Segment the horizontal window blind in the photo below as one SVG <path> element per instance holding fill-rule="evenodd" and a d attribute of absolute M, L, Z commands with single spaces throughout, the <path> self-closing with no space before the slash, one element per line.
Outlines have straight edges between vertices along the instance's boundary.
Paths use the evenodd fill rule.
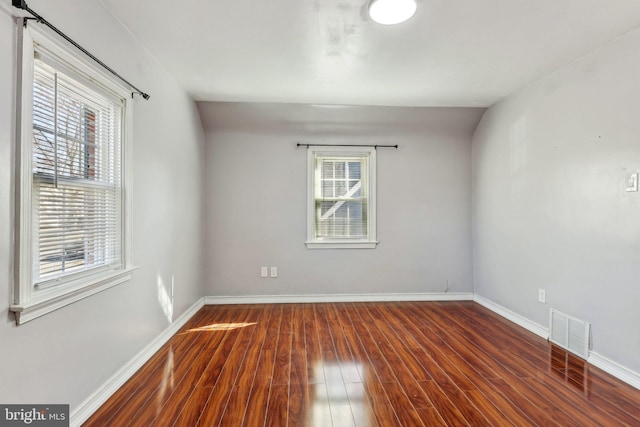
<path fill-rule="evenodd" d="M 109 269 L 122 266 L 122 251 L 121 148 L 124 101 L 104 92 L 101 87 L 92 87 L 90 78 L 78 78 L 62 67 L 55 67 L 55 59 L 49 60 L 39 52 L 34 59 L 32 169 L 33 176 L 32 207 L 32 218 L 34 241 L 34 264 L 33 279 L 35 290 L 55 285 L 60 277 L 92 270 Z"/>
<path fill-rule="evenodd" d="M 367 173 L 368 157 L 338 157 L 319 154 L 316 157 L 316 183 L 315 187 L 316 227 L 316 238 L 339 238 L 360 239 L 368 237 L 368 198 Z"/>

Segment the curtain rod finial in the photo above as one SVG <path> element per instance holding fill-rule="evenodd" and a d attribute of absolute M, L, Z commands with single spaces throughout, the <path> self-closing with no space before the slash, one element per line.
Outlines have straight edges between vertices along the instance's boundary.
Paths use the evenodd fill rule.
<path fill-rule="evenodd" d="M 26 1 L 22 0 L 12 0 L 12 6 L 21 9 L 26 10 L 27 8 L 27 6 Z"/>
<path fill-rule="evenodd" d="M 143 99 L 148 100 L 150 99 L 150 95 L 144 92 L 137 91 L 139 92 L 133 92 L 131 93 L 131 97 L 134 98 L 136 94 L 137 95 L 141 96 Z"/>

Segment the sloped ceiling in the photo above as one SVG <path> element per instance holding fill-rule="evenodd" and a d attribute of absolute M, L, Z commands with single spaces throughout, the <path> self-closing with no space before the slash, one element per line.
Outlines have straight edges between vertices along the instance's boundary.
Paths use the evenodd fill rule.
<path fill-rule="evenodd" d="M 165 0 L 101 0 L 176 78 L 196 101 L 214 101 L 397 106 L 458 106 L 487 107 L 512 92 L 588 53 L 640 25 L 640 0 L 419 0 L 417 14 L 408 22 L 393 26 L 382 26 L 371 21 L 367 13 L 368 0 L 185 0 L 180 2 Z"/>

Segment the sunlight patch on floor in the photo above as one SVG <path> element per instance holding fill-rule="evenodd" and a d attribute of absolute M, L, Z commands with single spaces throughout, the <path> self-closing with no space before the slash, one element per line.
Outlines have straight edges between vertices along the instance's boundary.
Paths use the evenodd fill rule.
<path fill-rule="evenodd" d="M 187 330 L 186 333 L 195 332 L 202 332 L 227 331 L 255 325 L 257 324 L 257 322 L 245 323 L 217 323 L 204 326 Z"/>

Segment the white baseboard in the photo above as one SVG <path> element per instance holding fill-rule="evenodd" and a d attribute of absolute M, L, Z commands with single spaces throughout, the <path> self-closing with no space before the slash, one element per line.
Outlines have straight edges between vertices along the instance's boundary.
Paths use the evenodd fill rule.
<path fill-rule="evenodd" d="M 475 294 L 473 300 L 479 304 L 520 326 L 533 333 L 541 337 L 545 340 L 549 338 L 549 332 L 548 328 L 542 326 L 508 309 L 485 298 Z"/>
<path fill-rule="evenodd" d="M 622 381 L 640 390 L 640 374 L 629 369 L 605 357 L 591 351 L 587 360 L 587 362 L 599 368 Z M 480 304 L 492 311 L 545 339 L 549 339 L 549 330 L 546 328 L 518 314 L 476 294 L 473 299 Z"/>
<path fill-rule="evenodd" d="M 209 305 L 238 304 L 290 303 L 315 303 L 338 302 L 381 302 L 404 301 L 466 301 L 473 300 L 473 293 L 377 293 L 373 294 L 316 294 L 294 295 L 260 295 L 238 296 L 212 296 L 204 297 L 204 304 Z"/>
<path fill-rule="evenodd" d="M 198 310 L 204 306 L 204 299 L 201 298 L 170 325 L 137 355 L 118 371 L 74 410 L 70 416 L 70 426 L 80 426 L 114 393 L 168 341 Z"/>
<path fill-rule="evenodd" d="M 591 351 L 587 361 L 597 367 L 626 383 L 640 390 L 640 374 L 629 369 L 605 357 Z"/>

